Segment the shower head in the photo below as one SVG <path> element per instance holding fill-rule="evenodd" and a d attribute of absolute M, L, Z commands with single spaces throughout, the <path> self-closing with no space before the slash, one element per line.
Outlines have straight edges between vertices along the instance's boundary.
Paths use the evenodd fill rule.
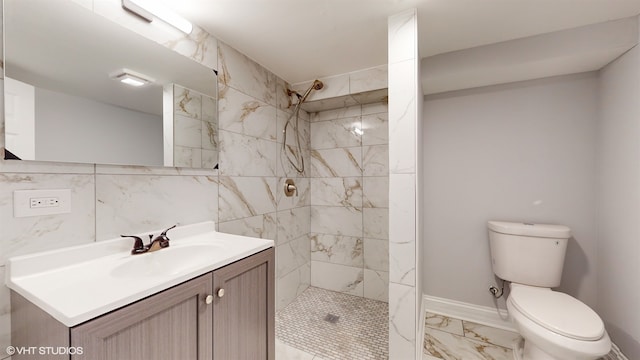
<path fill-rule="evenodd" d="M 322 89 L 324 85 L 323 84 L 320 80 L 315 80 L 313 84 L 313 88 L 316 90 L 318 90 Z"/>

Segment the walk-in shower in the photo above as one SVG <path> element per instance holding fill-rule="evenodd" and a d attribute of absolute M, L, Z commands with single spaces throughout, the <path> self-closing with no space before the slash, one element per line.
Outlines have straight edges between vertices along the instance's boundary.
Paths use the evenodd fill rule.
<path fill-rule="evenodd" d="M 299 114 L 301 106 L 313 90 L 321 90 L 324 86 L 322 82 L 316 79 L 313 83 L 302 95 L 292 90 L 287 90 L 288 96 L 296 95 L 298 99 L 293 112 L 286 121 L 283 131 L 284 138 L 283 136 L 282 150 L 288 161 L 296 170 L 300 174 L 304 173 L 304 162 L 301 145 L 299 125 Z M 295 116 L 295 124 L 294 128 L 295 134 L 295 144 L 293 148 L 287 144 L 287 130 L 291 123 Z"/>

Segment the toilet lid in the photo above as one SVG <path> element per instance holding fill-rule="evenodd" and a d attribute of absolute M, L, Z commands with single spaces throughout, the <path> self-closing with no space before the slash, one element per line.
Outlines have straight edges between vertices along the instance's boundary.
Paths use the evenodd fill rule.
<path fill-rule="evenodd" d="M 527 287 L 520 286 L 512 288 L 510 298 L 513 305 L 526 317 L 549 330 L 564 336 L 580 340 L 599 340 L 603 335 L 605 330 L 602 320 L 591 308 L 578 300 L 566 294 L 543 288 Z"/>

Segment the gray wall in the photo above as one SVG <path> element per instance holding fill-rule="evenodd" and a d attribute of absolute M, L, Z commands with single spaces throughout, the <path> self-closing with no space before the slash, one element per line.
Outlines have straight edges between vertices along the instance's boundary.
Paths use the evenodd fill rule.
<path fill-rule="evenodd" d="M 128 109 L 89 99 L 43 89 L 37 87 L 35 93 L 36 113 L 36 158 L 45 161 L 60 161 L 111 164 L 138 164 L 163 166 L 163 124 L 161 115 L 150 114 Z"/>
<path fill-rule="evenodd" d="M 584 73 L 576 75 L 549 78 L 427 96 L 424 103 L 422 140 L 424 149 L 424 218 L 423 247 L 424 263 L 423 284 L 425 294 L 485 306 L 495 306 L 487 287 L 496 282 L 491 268 L 486 220 L 520 221 L 563 224 L 571 227 L 573 236 L 570 241 L 560 290 L 567 292 L 592 306 L 596 305 L 596 258 L 595 139 L 597 111 L 597 73 Z"/>
<path fill-rule="evenodd" d="M 640 359 L 640 288 L 638 284 L 640 273 L 640 103 L 640 50 L 636 47 L 603 69 L 600 74 L 600 110 L 598 126 L 598 169 L 597 173 L 598 195 L 598 312 L 604 320 L 613 339 L 629 359 Z"/>

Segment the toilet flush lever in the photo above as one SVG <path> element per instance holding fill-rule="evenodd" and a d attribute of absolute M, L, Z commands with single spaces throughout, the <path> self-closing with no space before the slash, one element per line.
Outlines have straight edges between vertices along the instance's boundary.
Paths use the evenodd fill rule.
<path fill-rule="evenodd" d="M 284 192 L 287 197 L 290 197 L 294 195 L 295 193 L 296 197 L 298 195 L 297 190 L 297 188 L 293 180 L 294 179 L 287 179 L 285 182 L 284 188 Z"/>

